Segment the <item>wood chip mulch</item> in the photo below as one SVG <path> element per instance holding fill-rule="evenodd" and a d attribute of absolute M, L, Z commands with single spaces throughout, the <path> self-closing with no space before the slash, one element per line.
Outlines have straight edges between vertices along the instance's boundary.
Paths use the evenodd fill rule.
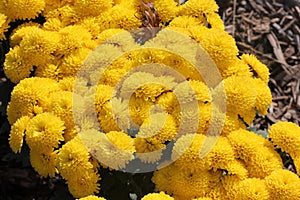
<path fill-rule="evenodd" d="M 223 10 L 221 14 L 225 22 L 226 29 L 235 39 L 238 47 L 241 53 L 250 53 L 255 55 L 265 64 L 269 67 L 271 75 L 269 85 L 273 97 L 273 101 L 269 109 L 269 113 L 264 117 L 257 117 L 252 125 L 261 130 L 266 130 L 274 123 L 278 121 L 290 121 L 300 125 L 300 33 L 300 0 L 231 0 L 228 8 Z"/>

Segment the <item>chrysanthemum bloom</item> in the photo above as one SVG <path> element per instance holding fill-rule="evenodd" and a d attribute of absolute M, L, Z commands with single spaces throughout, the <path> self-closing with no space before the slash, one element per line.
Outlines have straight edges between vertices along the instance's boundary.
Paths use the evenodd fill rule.
<path fill-rule="evenodd" d="M 56 32 L 46 31 L 42 29 L 33 29 L 25 35 L 20 43 L 20 51 L 21 49 L 22 53 L 24 56 L 23 58 L 27 60 L 30 64 L 37 66 L 44 66 L 48 64 L 52 63 L 58 58 L 54 56 L 54 52 L 58 49 L 58 46 L 60 38 L 58 33 Z"/>
<path fill-rule="evenodd" d="M 33 22 L 29 22 L 21 25 L 14 29 L 10 37 L 10 46 L 13 47 L 17 45 L 19 45 L 23 38 L 23 37 L 34 29 L 38 29 L 41 28 L 41 25 L 37 23 Z"/>
<path fill-rule="evenodd" d="M 19 46 L 16 46 L 7 53 L 5 57 L 4 67 L 4 71 L 6 75 L 12 82 L 17 83 L 21 80 L 28 77 L 33 69 L 33 65 L 30 63 L 25 59 L 24 58 L 22 51 Z"/>
<path fill-rule="evenodd" d="M 154 0 L 155 10 L 158 14 L 159 18 L 164 22 L 168 22 L 170 21 L 178 15 L 178 2 L 176 2 L 172 0 Z"/>
<path fill-rule="evenodd" d="M 272 139 L 273 143 L 283 150 L 290 154 L 293 157 L 299 157 L 300 155 L 300 137 L 299 139 L 300 133 L 300 127 L 295 124 L 291 122 L 279 122 L 277 123 L 272 125 L 270 128 L 268 137 Z"/>
<path fill-rule="evenodd" d="M 238 114 L 243 118 L 245 122 L 249 124 L 251 123 L 255 116 L 255 112 L 254 108 L 256 100 L 257 93 L 255 89 L 252 85 L 249 79 L 251 78 L 241 77 L 236 77 L 232 76 L 224 80 L 225 89 L 226 93 L 226 100 L 227 104 L 226 108 L 229 113 Z"/>
<path fill-rule="evenodd" d="M 255 77 L 260 78 L 263 82 L 267 84 L 269 80 L 269 71 L 268 67 L 259 61 L 254 55 L 244 54 L 241 57 L 242 60 L 249 66 L 251 71 L 253 72 Z"/>
<path fill-rule="evenodd" d="M 48 98 L 51 93 L 55 92 L 60 90 L 58 83 L 53 80 L 46 78 L 39 78 L 35 77 L 33 78 L 28 78 L 23 80 L 16 86 L 12 92 L 11 99 L 7 109 L 8 119 L 11 125 L 18 119 L 23 116 L 28 116 L 31 118 L 36 115 L 42 113 L 45 109 L 48 102 Z"/>
<path fill-rule="evenodd" d="M 179 138 L 175 143 L 172 153 L 172 160 L 177 162 L 173 163 L 180 168 L 184 169 L 185 168 L 191 169 L 194 170 L 205 169 L 205 163 L 204 159 L 200 158 L 200 153 L 205 137 L 204 135 L 194 134 L 187 134 L 189 135 L 184 135 Z"/>
<path fill-rule="evenodd" d="M 149 118 L 147 118 L 141 126 L 135 140 L 135 146 L 138 154 L 136 155 L 144 162 L 150 162 L 152 163 L 160 159 L 160 151 L 165 148 L 165 143 L 169 141 L 174 140 L 173 139 L 177 133 L 177 128 L 174 120 L 172 116 L 166 113 L 162 112 L 157 112 L 159 113 L 150 114 Z M 157 154 L 150 152 L 155 152 L 155 150 Z"/>
<path fill-rule="evenodd" d="M 103 12 L 109 9 L 111 9 L 113 1 L 97 0 L 90 1 L 78 0 L 74 0 L 74 8 L 77 14 L 83 16 L 97 16 L 101 14 Z"/>
<path fill-rule="evenodd" d="M 199 17 L 203 15 L 204 14 L 217 12 L 218 10 L 218 6 L 214 0 L 204 1 L 206 0 L 190 0 L 192 1 L 188 1 L 179 7 L 180 8 L 179 13 L 179 15 L 185 15 Z"/>
<path fill-rule="evenodd" d="M 103 115 L 107 114 L 105 107 L 106 107 L 105 105 L 110 102 L 113 97 L 114 88 L 110 86 L 101 84 L 97 86 L 97 90 L 95 94 L 95 105 L 96 111 L 98 115 Z"/>
<path fill-rule="evenodd" d="M 202 197 L 210 192 L 210 188 L 212 183 L 211 180 L 216 180 L 213 174 L 206 170 L 201 170 L 195 171 L 186 165 L 186 168 L 184 168 L 177 166 L 173 163 L 165 167 L 154 172 L 154 177 L 153 175 L 152 180 L 156 186 L 156 190 L 161 191 L 165 191 L 170 194 L 176 199 L 184 200 L 185 199 L 190 199 L 198 197 Z"/>
<path fill-rule="evenodd" d="M 61 141 L 64 141 L 63 134 L 64 128 L 65 130 L 64 122 L 58 117 L 50 113 L 44 112 L 46 113 L 39 114 L 32 118 L 27 126 L 26 131 L 26 142 L 30 148 L 31 149 L 35 149 L 38 151 L 46 150 L 50 150 L 54 148 L 57 148 Z"/>
<path fill-rule="evenodd" d="M 174 198 L 168 195 L 163 192 L 159 192 L 161 193 L 151 193 L 144 196 L 141 200 L 174 200 Z"/>
<path fill-rule="evenodd" d="M 75 136 L 72 140 L 69 141 L 60 148 L 56 159 L 57 165 L 58 170 L 62 177 L 68 180 L 70 178 L 73 176 L 90 169 L 93 169 L 93 165 L 89 162 L 90 157 L 89 153 L 87 149 L 81 141 L 79 136 Z"/>
<path fill-rule="evenodd" d="M 106 199 L 102 197 L 98 197 L 93 195 L 89 195 L 89 196 L 78 199 L 79 200 L 106 200 Z"/>
<path fill-rule="evenodd" d="M 81 140 L 82 138 L 83 143 L 95 158 L 102 164 L 112 169 L 121 169 L 125 167 L 128 162 L 134 159 L 134 155 L 133 154 L 135 151 L 134 143 L 132 138 L 126 134 L 122 132 L 112 131 L 106 134 L 100 132 L 96 130 L 90 129 L 92 130 L 87 130 L 79 133 Z"/>
<path fill-rule="evenodd" d="M 99 174 L 98 174 L 92 169 L 82 169 L 78 174 L 74 174 L 70 177 L 67 180 L 68 188 L 71 194 L 76 198 L 84 197 L 96 193 L 100 190 L 100 185 L 98 182 L 100 179 Z"/>
<path fill-rule="evenodd" d="M 236 188 L 234 188 L 236 191 L 236 199 L 243 200 L 268 200 L 269 198 L 269 193 L 266 187 L 265 181 L 261 179 L 255 178 L 248 178 L 250 179 L 246 179 L 240 182 Z"/>
<path fill-rule="evenodd" d="M 43 149 L 42 151 L 39 149 L 35 148 L 31 148 L 30 151 L 30 162 L 32 166 L 40 175 L 45 177 L 49 176 L 50 177 L 54 177 L 55 173 L 57 172 L 56 165 L 56 160 L 57 152 L 50 149 Z"/>
<path fill-rule="evenodd" d="M 225 79 L 231 76 L 248 77 L 252 77 L 254 73 L 250 72 L 249 66 L 242 61 L 242 60 L 238 58 L 234 58 L 231 63 L 227 65 L 226 69 L 225 69 L 221 71 L 220 72 L 223 78 Z"/>
<path fill-rule="evenodd" d="M 41 13 L 45 6 L 45 1 L 43 0 L 33 0 L 29 2 L 21 0 L 14 0 L 10 1 L 6 2 L 8 3 L 1 2 L 1 4 L 4 4 L 4 10 L 1 10 L 1 14 L 2 13 L 6 14 L 9 18 L 10 20 L 25 19 L 29 19 L 37 17 L 39 13 Z"/>
<path fill-rule="evenodd" d="M 7 16 L 1 13 L 0 14 L 0 40 L 5 39 L 5 35 L 4 34 L 8 29 L 10 27 L 9 25 L 9 21 L 7 20 Z"/>
<path fill-rule="evenodd" d="M 296 200 L 300 199 L 300 180 L 298 176 L 292 172 L 287 170 L 282 169 L 278 169 L 273 172 L 268 176 L 265 179 L 266 185 L 270 195 L 270 199 L 286 200 L 287 199 L 292 200 Z"/>
<path fill-rule="evenodd" d="M 9 142 L 11 148 L 14 153 L 18 153 L 22 151 L 21 150 L 23 143 L 24 137 L 28 123 L 29 123 L 30 119 L 28 116 L 24 116 L 20 118 L 12 125 L 10 133 Z"/>
<path fill-rule="evenodd" d="M 88 48 L 81 48 L 73 52 L 69 55 L 65 57 L 61 60 L 61 64 L 59 65 L 59 69 L 64 77 L 69 76 L 76 76 L 79 70 L 83 64 L 85 59 L 86 59 L 91 52 L 92 51 Z"/>
<path fill-rule="evenodd" d="M 282 162 L 280 157 L 268 140 L 264 139 L 263 137 L 252 132 L 247 131 L 242 129 L 239 130 L 234 131 L 228 135 L 228 138 L 235 151 L 237 157 L 245 161 L 246 167 L 249 172 L 249 177 L 262 178 L 266 177 L 268 175 L 273 171 L 277 169 L 282 169 Z"/>
<path fill-rule="evenodd" d="M 255 107 L 262 116 L 265 116 L 269 107 L 272 102 L 272 97 L 270 89 L 267 84 L 266 84 L 261 80 L 263 79 L 255 78 L 254 79 L 250 79 L 255 89 L 257 94 L 256 97 Z"/>
<path fill-rule="evenodd" d="M 48 1 L 46 1 L 46 6 L 43 15 L 46 19 L 46 21 L 43 25 L 46 31 L 47 30 L 54 31 L 58 31 L 64 27 L 72 25 L 80 20 L 80 18 L 76 13 L 73 7 L 70 3 L 66 2 L 57 2 L 55 3 L 59 5 L 48 5 L 51 3 Z M 52 6 L 56 8 L 51 8 Z M 52 2 L 52 3 L 56 4 L 53 2 Z"/>

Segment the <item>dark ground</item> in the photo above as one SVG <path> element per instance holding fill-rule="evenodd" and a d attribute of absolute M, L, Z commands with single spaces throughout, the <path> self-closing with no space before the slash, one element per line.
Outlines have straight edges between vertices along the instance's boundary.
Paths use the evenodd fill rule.
<path fill-rule="evenodd" d="M 224 0 L 220 0 L 221 8 L 220 13 L 225 23 L 227 31 L 235 38 L 241 53 L 250 53 L 255 55 L 264 63 L 269 67 L 271 73 L 269 85 L 271 89 L 273 97 L 273 102 L 266 117 L 257 117 L 251 126 L 261 130 L 266 131 L 270 125 L 280 120 L 285 120 L 300 124 L 300 15 L 300 1 L 296 0 L 234 0 L 228 1 Z M 7 41 L 1 41 L 0 56 L 0 157 L 0 200 L 45 200 L 72 199 L 64 183 L 59 177 L 51 179 L 42 178 L 30 167 L 27 154 L 28 150 L 24 148 L 21 155 L 16 155 L 12 153 L 8 145 L 9 125 L 6 119 L 5 113 L 6 107 L 13 85 L 5 77 L 2 69 L 3 65 L 4 54 L 8 51 Z M 153 185 L 151 182 L 151 174 L 139 174 L 133 175 L 120 172 L 112 172 L 106 171 L 101 174 L 102 178 L 101 182 L 106 183 L 101 185 L 101 191 L 100 195 L 112 199 L 126 199 L 129 193 L 135 193 L 140 197 L 153 190 Z"/>

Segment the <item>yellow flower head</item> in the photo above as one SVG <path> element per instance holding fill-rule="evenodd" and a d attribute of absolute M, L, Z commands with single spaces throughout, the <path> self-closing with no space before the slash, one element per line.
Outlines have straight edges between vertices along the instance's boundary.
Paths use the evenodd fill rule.
<path fill-rule="evenodd" d="M 38 151 L 47 150 L 55 148 L 57 148 L 61 141 L 64 141 L 63 134 L 63 132 L 65 128 L 64 123 L 60 118 L 56 116 L 51 113 L 45 113 L 39 114 L 34 117 L 30 120 L 28 125 L 26 129 L 26 142 L 29 146 L 31 149 L 35 149 Z"/>
<path fill-rule="evenodd" d="M 58 170 L 62 177 L 68 180 L 74 176 L 90 169 L 93 169 L 93 165 L 89 162 L 90 156 L 88 151 L 78 136 L 75 137 L 69 141 L 60 148 L 56 159 L 57 165 Z"/>
<path fill-rule="evenodd" d="M 164 22 L 168 22 L 170 21 L 178 15 L 178 3 L 177 3 L 173 0 L 154 0 L 154 6 L 155 10 L 158 14 L 159 18 Z"/>
<path fill-rule="evenodd" d="M 209 29 L 205 35 L 198 41 L 200 44 L 208 53 L 215 62 L 218 68 L 222 71 L 227 68 L 228 63 L 229 63 L 235 59 L 238 54 L 238 49 L 235 43 L 235 42 L 234 38 L 227 33 L 218 29 Z"/>
<path fill-rule="evenodd" d="M 23 141 L 27 126 L 30 120 L 31 119 L 27 116 L 23 116 L 17 120 L 12 126 L 11 128 L 9 140 L 9 144 L 13 152 L 16 153 L 21 152 L 22 144 L 23 146 Z"/>
<path fill-rule="evenodd" d="M 144 196 L 141 200 L 174 200 L 174 198 L 168 195 L 163 192 L 159 192 L 161 193 L 151 193 Z"/>
<path fill-rule="evenodd" d="M 95 104 L 96 112 L 100 114 L 104 115 L 106 114 L 106 110 L 105 108 L 107 103 L 110 102 L 113 97 L 114 88 L 110 86 L 100 84 L 102 85 L 98 85 L 97 88 L 95 96 Z"/>
<path fill-rule="evenodd" d="M 200 158 L 200 153 L 205 137 L 204 135 L 194 134 L 187 134 L 189 135 L 184 135 L 182 136 L 176 141 L 172 151 L 172 160 L 175 161 L 175 165 L 183 169 L 186 168 L 193 170 L 195 170 L 204 169 L 205 165 L 205 163 L 204 159 Z"/>
<path fill-rule="evenodd" d="M 29 23 L 25 23 L 19 26 L 15 29 L 13 31 L 10 37 L 10 46 L 13 47 L 20 44 L 20 43 L 25 35 L 32 30 L 41 28 L 41 25 L 37 23 L 33 22 L 27 22 Z"/>
<path fill-rule="evenodd" d="M 159 113 L 150 114 L 149 118 L 147 118 L 141 126 L 139 132 L 136 136 L 135 144 L 137 149 L 137 152 L 141 153 L 150 152 L 154 150 L 160 150 L 156 147 L 162 147 L 165 142 L 170 141 L 174 138 L 177 132 L 177 128 L 174 120 L 172 116 L 166 113 L 162 112 L 157 112 Z M 147 144 L 146 146 L 143 145 Z"/>
<path fill-rule="evenodd" d="M 260 78 L 263 82 L 267 84 L 269 80 L 269 70 L 267 66 L 262 63 L 253 55 L 247 54 L 243 54 L 241 57 L 242 60 L 249 66 L 251 71 L 253 72 L 255 77 Z"/>
<path fill-rule="evenodd" d="M 248 77 L 252 77 L 254 73 L 250 72 L 249 66 L 240 59 L 238 58 L 234 58 L 226 67 L 226 68 L 221 71 L 220 72 L 223 78 L 225 79 L 231 76 Z"/>
<path fill-rule="evenodd" d="M 20 48 L 22 52 L 24 55 L 24 59 L 27 59 L 30 64 L 37 66 L 43 66 L 48 64 L 54 62 L 56 58 L 55 59 L 54 53 L 58 48 L 59 39 L 59 34 L 56 32 L 46 31 L 42 29 L 38 28 L 40 29 L 33 29 L 25 35 L 20 43 Z"/>
<path fill-rule="evenodd" d="M 205 165 L 208 169 L 212 169 L 215 170 L 220 169 L 224 169 L 227 164 L 235 159 L 234 154 L 234 152 L 227 138 L 225 137 L 220 136 L 220 137 L 217 142 L 209 153 L 204 158 L 206 164 Z M 204 145 L 203 149 L 205 147 Z"/>
<path fill-rule="evenodd" d="M 23 116 L 28 116 L 31 118 L 37 114 L 41 113 L 45 109 L 48 102 L 48 98 L 51 93 L 55 92 L 60 90 L 57 83 L 53 80 L 46 78 L 40 78 L 35 77 L 31 78 L 28 78 L 21 81 L 18 85 L 14 87 L 9 105 L 8 104 L 7 113 L 9 122 L 12 124 L 18 119 Z"/>
<path fill-rule="evenodd" d="M 154 104 L 152 101 L 142 99 L 144 98 L 138 98 L 134 95 L 132 95 L 129 101 L 129 113 L 131 118 L 133 122 L 139 126 L 148 118 L 149 118 L 150 110 L 151 107 L 155 105 Z"/>
<path fill-rule="evenodd" d="M 237 190 L 237 194 L 236 199 L 243 200 L 269 200 L 269 194 L 265 184 L 264 180 L 256 178 L 249 178 L 240 182 L 236 188 L 235 189 Z"/>
<path fill-rule="evenodd" d="M 9 25 L 9 21 L 7 20 L 7 16 L 1 13 L 0 14 L 0 40 L 5 39 L 5 35 L 4 34 L 8 29 L 10 27 Z"/>
<path fill-rule="evenodd" d="M 19 46 L 16 46 L 7 53 L 5 57 L 4 67 L 4 71 L 6 75 L 12 82 L 17 83 L 21 80 L 28 77 L 33 69 L 33 65 L 23 58 L 24 57 L 22 51 Z"/>
<path fill-rule="evenodd" d="M 219 14 L 215 13 L 209 13 L 205 14 L 206 19 L 207 17 L 207 21 L 211 26 L 212 28 L 221 29 L 219 30 L 224 30 L 225 28 L 224 23 Z"/>
<path fill-rule="evenodd" d="M 267 84 L 265 84 L 261 79 L 253 78 L 255 79 L 250 79 L 255 89 L 257 94 L 256 97 L 256 101 L 255 106 L 256 108 L 262 116 L 265 116 L 269 107 L 272 102 L 272 95 L 270 89 Z"/>
<path fill-rule="evenodd" d="M 202 25 L 201 21 L 198 18 L 190 16 L 179 16 L 175 18 L 174 18 L 167 27 L 168 29 L 169 27 L 172 31 L 174 27 L 179 28 L 187 29 L 194 26 L 198 26 Z"/>
<path fill-rule="evenodd" d="M 189 0 L 179 7 L 179 15 L 185 15 L 199 17 L 207 13 L 213 13 L 218 11 L 218 6 L 214 0 L 208 0 L 210 1 L 204 0 Z"/>
<path fill-rule="evenodd" d="M 134 159 L 133 153 L 135 152 L 134 144 L 132 138 L 126 134 L 122 132 L 112 131 L 106 134 L 100 132 L 96 130 L 90 129 L 91 130 L 86 130 L 79 133 L 81 139 L 82 139 L 83 143 L 88 149 L 91 153 L 100 163 L 113 169 L 121 169 L 125 167 L 128 162 Z"/>
<path fill-rule="evenodd" d="M 249 110 L 253 110 L 254 111 L 255 102 L 256 102 L 257 93 L 252 84 L 249 84 L 250 80 L 244 77 L 237 77 L 233 76 L 224 80 L 225 89 L 226 93 L 227 111 L 234 114 L 239 114 L 249 125 L 253 119 L 251 113 L 249 115 Z"/>
<path fill-rule="evenodd" d="M 270 175 L 265 178 L 266 185 L 270 195 L 270 199 L 283 200 L 289 199 L 290 200 L 296 200 L 300 199 L 300 180 L 298 176 L 292 172 L 287 170 L 282 169 L 278 169 L 278 170 L 273 171 Z"/>
<path fill-rule="evenodd" d="M 102 197 L 98 197 L 93 195 L 89 195 L 89 196 L 84 197 L 77 200 L 106 200 L 106 199 Z"/>
<path fill-rule="evenodd" d="M 113 1 L 112 0 L 106 1 L 108 0 L 94 0 L 90 1 L 80 0 L 74 0 L 74 9 L 78 15 L 85 16 L 97 16 L 101 14 L 103 12 L 111 8 L 112 6 Z"/>
<path fill-rule="evenodd" d="M 68 188 L 70 192 L 75 198 L 79 198 L 84 197 L 90 195 L 92 195 L 100 190 L 100 185 L 98 182 L 100 179 L 100 175 L 96 173 L 93 169 L 87 169 L 89 170 L 83 169 L 77 174 L 73 174 L 72 176 L 67 179 Z"/>
<path fill-rule="evenodd" d="M 45 1 L 43 0 L 33 0 L 29 1 L 17 0 L 7 1 L 6 7 L 4 11 L 8 18 L 13 21 L 19 19 L 23 19 L 23 20 L 37 17 L 40 12 L 44 9 L 45 5 Z"/>
<path fill-rule="evenodd" d="M 245 129 L 246 127 L 244 123 L 239 119 L 237 115 L 232 115 L 234 114 L 227 113 L 223 127 L 221 135 L 224 136 L 226 136 L 230 134 L 230 133 L 239 129 Z"/>
<path fill-rule="evenodd" d="M 290 154 L 293 157 L 299 157 L 300 155 L 300 127 L 295 124 L 291 122 L 276 122 L 278 123 L 272 125 L 270 128 L 268 137 L 272 139 L 273 143 L 283 150 Z"/>
<path fill-rule="evenodd" d="M 45 150 L 41 151 L 38 149 L 34 148 L 30 150 L 30 162 L 32 166 L 40 175 L 45 177 L 49 176 L 50 177 L 54 177 L 55 173 L 57 172 L 56 165 L 56 160 L 57 152 L 52 150 Z"/>

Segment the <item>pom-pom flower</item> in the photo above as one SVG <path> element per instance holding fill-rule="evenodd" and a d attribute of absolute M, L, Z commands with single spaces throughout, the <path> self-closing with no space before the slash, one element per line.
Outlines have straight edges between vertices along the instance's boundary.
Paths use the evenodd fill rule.
<path fill-rule="evenodd" d="M 100 132 L 96 130 L 90 129 L 92 130 L 86 130 L 79 133 L 81 139 L 82 139 L 83 143 L 88 149 L 95 158 L 102 164 L 112 169 L 121 169 L 125 167 L 128 162 L 134 159 L 133 153 L 135 152 L 134 142 L 132 138 L 126 134 L 122 132 L 112 131 L 106 134 Z"/>
<path fill-rule="evenodd" d="M 266 185 L 270 195 L 270 199 L 274 199 L 283 200 L 287 199 L 292 200 L 296 200 L 300 199 L 300 181 L 299 177 L 295 174 L 287 170 L 282 169 L 278 169 L 278 170 L 273 171 L 270 175 L 265 178 Z"/>
<path fill-rule="evenodd" d="M 78 199 L 79 200 L 106 200 L 106 199 L 102 197 L 98 197 L 93 195 L 89 195 L 89 196 Z"/>
<path fill-rule="evenodd" d="M 299 157 L 300 155 L 300 127 L 295 124 L 291 122 L 276 122 L 278 123 L 272 125 L 270 128 L 268 137 L 272 139 L 273 143 L 283 150 L 290 154 L 293 157 Z"/>
<path fill-rule="evenodd" d="M 161 193 L 151 193 L 144 196 L 141 200 L 174 200 L 174 198 L 168 195 L 163 192 L 159 192 Z"/>
<path fill-rule="evenodd" d="M 9 142 L 11 148 L 13 152 L 17 153 L 20 152 L 23 144 L 24 137 L 28 123 L 29 123 L 30 119 L 28 116 L 23 116 L 20 118 L 12 125 L 10 133 Z"/>
<path fill-rule="evenodd" d="M 8 119 L 11 125 L 18 119 L 23 116 L 28 116 L 31 118 L 36 115 L 41 113 L 45 110 L 48 100 L 49 95 L 54 92 L 59 91 L 60 89 L 57 83 L 53 80 L 46 78 L 39 78 L 36 77 L 24 79 L 16 86 L 12 92 L 10 101 L 7 110 Z"/>
<path fill-rule="evenodd" d="M 65 128 L 64 123 L 60 118 L 56 116 L 51 113 L 46 112 L 38 115 L 32 118 L 28 124 L 27 128 L 26 129 L 26 143 L 29 145 L 30 149 L 34 149 L 38 151 L 47 150 L 52 150 L 53 148 L 57 148 L 61 141 L 64 141 L 63 134 L 63 132 Z"/>
<path fill-rule="evenodd" d="M 54 177 L 55 173 L 57 172 L 56 165 L 56 159 L 57 153 L 55 150 L 54 152 L 51 150 L 41 150 L 34 148 L 30 150 L 30 162 L 33 168 L 41 175 L 45 177 L 49 176 L 50 177 Z"/>
<path fill-rule="evenodd" d="M 3 10 L 2 12 L 3 12 L 7 15 L 9 19 L 13 21 L 19 19 L 29 19 L 37 17 L 38 14 L 44 9 L 45 5 L 45 1 L 43 0 L 33 0 L 29 1 L 17 0 L 10 0 L 12 1 L 7 1 L 4 12 Z"/>

